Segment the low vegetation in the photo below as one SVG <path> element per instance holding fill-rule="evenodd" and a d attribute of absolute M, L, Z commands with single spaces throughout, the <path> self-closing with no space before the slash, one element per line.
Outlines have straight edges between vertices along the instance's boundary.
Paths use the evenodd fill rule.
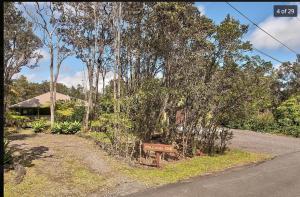
<path fill-rule="evenodd" d="M 4 145 L 3 149 L 4 148 L 3 163 L 3 164 L 7 164 L 11 162 L 12 158 L 12 157 L 11 153 L 12 154 L 9 147 L 9 140 L 6 138 L 4 138 Z"/>
<path fill-rule="evenodd" d="M 20 128 L 31 126 L 35 133 L 49 131 L 53 134 L 79 134 L 96 140 L 109 154 L 136 162 L 141 152 L 140 147 L 141 143 L 159 143 L 173 145 L 182 161 L 171 162 L 162 169 L 122 168 L 127 173 L 146 182 L 157 184 L 173 182 L 195 175 L 199 175 L 246 163 L 265 159 L 265 155 L 235 151 L 228 151 L 228 142 L 234 137 L 229 128 L 251 129 L 256 131 L 279 133 L 299 137 L 300 133 L 300 71 L 299 62 L 286 62 L 276 68 L 268 61 L 263 60 L 260 56 L 249 56 L 253 50 L 252 44 L 244 38 L 250 28 L 229 14 L 217 24 L 197 9 L 196 5 L 190 2 L 133 2 L 129 3 L 97 2 L 90 4 L 82 2 L 54 2 L 43 4 L 36 2 L 32 13 L 27 4 L 18 5 L 8 1 L 4 5 L 4 43 L 5 48 L 4 97 L 6 116 L 5 126 Z M 33 121 L 19 113 L 10 111 L 8 106 L 49 91 L 50 84 L 50 114 L 51 127 L 42 119 Z M 57 82 L 63 61 L 70 55 L 81 60 L 87 71 L 87 89 L 81 85 L 69 88 Z M 42 57 L 38 52 L 42 47 L 49 49 L 50 82 L 34 83 L 28 81 L 26 77 L 14 78 L 24 67 L 35 68 Z M 70 164 L 64 184 L 68 186 L 81 185 L 90 190 L 102 183 L 101 178 Z M 45 188 L 38 182 L 50 183 L 52 181 L 36 172 L 29 171 L 33 177 L 27 177 L 18 187 L 6 186 L 8 193 L 25 194 L 26 187 L 34 193 L 38 193 Z M 83 102 L 73 99 L 66 101 L 55 101 L 53 94 L 55 90 L 87 101 Z M 113 74 L 113 79 L 106 85 L 108 73 Z M 196 157 L 197 152 L 206 153 L 205 157 Z M 102 91 L 98 85 L 103 82 Z M 9 157 L 6 151 L 6 162 Z M 54 184 L 54 188 L 60 185 Z"/>
<path fill-rule="evenodd" d="M 72 134 L 76 133 L 81 130 L 81 123 L 77 121 L 71 122 L 66 121 L 64 122 L 57 122 L 55 123 L 53 128 L 51 130 L 53 134 Z"/>
<path fill-rule="evenodd" d="M 36 120 L 32 122 L 31 121 L 31 125 L 30 123 L 31 127 L 35 133 L 43 132 L 44 131 L 48 128 L 49 128 L 49 125 L 48 125 L 46 120 L 42 119 L 37 119 L 39 120 Z"/>
<path fill-rule="evenodd" d="M 164 164 L 162 169 L 142 167 L 131 167 L 127 165 L 123 164 L 123 165 L 115 163 L 115 167 L 124 173 L 130 176 L 151 186 L 177 182 L 177 181 L 200 175 L 204 175 L 236 166 L 252 163 L 259 162 L 271 158 L 269 155 L 263 154 L 246 152 L 238 150 L 231 150 L 222 155 L 208 156 L 195 157 L 175 162 L 168 163 Z"/>
<path fill-rule="evenodd" d="M 295 137 L 300 137 L 300 95 L 293 95 L 288 99 L 280 104 L 273 112 L 269 111 L 255 115 L 248 119 L 244 119 L 239 121 L 233 121 L 229 126 L 232 128 L 236 128 L 252 130 L 262 132 L 275 133 L 289 135 Z"/>
<path fill-rule="evenodd" d="M 71 122 L 77 121 L 82 123 L 85 112 L 85 109 L 82 103 L 78 102 L 74 101 L 76 100 L 71 100 L 69 101 L 58 101 L 56 104 L 56 109 L 55 111 L 56 119 L 62 122 L 64 121 Z"/>
<path fill-rule="evenodd" d="M 11 126 L 18 128 L 24 128 L 28 127 L 29 122 L 30 124 L 30 119 L 29 117 L 20 115 L 18 112 L 10 111 L 11 112 L 7 112 L 5 113 L 6 125 L 8 127 L 13 127 Z"/>
<path fill-rule="evenodd" d="M 23 181 L 19 184 L 15 185 L 14 180 L 15 175 L 14 171 L 10 171 L 5 174 L 5 179 L 4 188 L 5 196 L 9 197 L 26 196 L 40 196 L 41 194 L 44 196 L 85 196 L 96 191 L 100 191 L 110 186 L 108 182 L 107 184 L 106 178 L 92 171 L 78 161 L 70 158 L 66 158 L 58 167 L 60 169 L 54 169 L 53 166 L 47 168 L 47 163 L 40 161 L 35 161 L 34 163 L 35 167 L 33 169 L 32 167 L 26 168 L 26 174 Z"/>

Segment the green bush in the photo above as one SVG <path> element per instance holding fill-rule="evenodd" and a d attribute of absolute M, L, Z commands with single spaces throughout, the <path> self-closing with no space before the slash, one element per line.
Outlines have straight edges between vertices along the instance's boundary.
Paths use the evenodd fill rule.
<path fill-rule="evenodd" d="M 287 135 L 289 135 L 295 137 L 300 137 L 300 127 L 298 126 L 284 126 L 280 127 L 277 131 L 276 129 L 275 133 L 281 133 Z"/>
<path fill-rule="evenodd" d="M 237 122 L 232 121 L 228 127 L 230 128 L 234 128 L 251 130 L 263 132 L 267 132 L 271 130 L 278 129 L 278 125 L 274 118 L 273 114 L 272 113 L 268 111 L 269 112 L 260 113 L 247 120 L 245 120 Z"/>
<path fill-rule="evenodd" d="M 8 147 L 9 143 L 9 140 L 6 138 L 4 138 L 4 151 L 3 164 L 6 164 L 11 162 L 12 158 L 11 152 Z"/>
<path fill-rule="evenodd" d="M 65 122 L 61 122 L 55 123 L 52 129 L 52 133 L 61 134 L 73 134 L 78 132 L 79 130 L 80 132 L 81 126 L 80 122 L 76 121 L 72 122 L 63 121 Z"/>
<path fill-rule="evenodd" d="M 29 117 L 20 115 L 16 112 L 7 112 L 5 115 L 6 126 L 11 126 L 15 127 L 13 126 L 20 128 L 24 128 L 28 126 L 26 125 L 30 122 L 30 118 Z"/>
<path fill-rule="evenodd" d="M 124 132 L 125 132 L 132 128 L 132 123 L 130 119 L 124 114 L 120 113 L 118 118 L 118 115 L 113 113 L 105 113 L 100 116 L 99 119 L 91 122 L 91 128 L 94 129 L 106 132 L 112 131 L 114 126 L 118 127 L 118 128 Z"/>
<path fill-rule="evenodd" d="M 282 103 L 276 110 L 276 114 L 278 122 L 281 126 L 300 126 L 300 95 L 296 95 L 298 96 L 292 96 L 287 100 Z"/>
<path fill-rule="evenodd" d="M 65 121 L 70 122 L 77 121 L 82 122 L 84 117 L 85 111 L 85 106 L 80 103 L 73 100 L 69 100 L 71 101 L 58 101 L 56 104 L 56 109 L 55 114 L 57 119 L 61 121 Z"/>
<path fill-rule="evenodd" d="M 47 129 L 48 126 L 46 120 L 42 119 L 38 119 L 40 120 L 33 121 L 31 124 L 31 126 L 34 132 L 36 133 L 44 131 L 46 129 Z"/>

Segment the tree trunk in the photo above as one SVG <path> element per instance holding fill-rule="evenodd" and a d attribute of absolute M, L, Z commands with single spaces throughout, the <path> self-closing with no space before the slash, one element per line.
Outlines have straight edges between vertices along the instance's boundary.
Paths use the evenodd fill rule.
<path fill-rule="evenodd" d="M 105 72 L 103 68 L 103 72 L 105 73 L 102 73 L 102 92 L 103 96 L 105 92 L 105 78 L 106 72 L 105 74 L 106 70 Z"/>
<path fill-rule="evenodd" d="M 53 63 L 54 65 L 53 58 L 54 58 L 53 55 L 54 55 L 53 52 L 53 47 L 50 47 L 50 103 L 51 101 L 50 109 L 51 119 L 50 117 L 51 124 L 51 128 L 53 128 L 55 119 L 55 114 L 54 116 L 55 111 L 54 96 L 54 78 Z"/>
<path fill-rule="evenodd" d="M 99 89 L 99 84 L 98 86 L 99 82 L 100 71 L 101 65 L 98 65 L 97 68 L 96 72 L 96 76 L 95 89 L 96 89 L 95 92 L 95 103 L 98 104 L 98 99 Z"/>
<path fill-rule="evenodd" d="M 89 119 L 90 115 L 92 112 L 92 106 L 93 90 L 93 75 L 94 71 L 93 67 L 91 63 L 91 61 L 90 60 L 88 67 L 87 65 L 88 71 L 89 88 L 88 96 L 87 94 L 88 98 L 88 104 L 86 108 L 85 126 L 85 131 L 88 131 L 89 129 Z"/>
<path fill-rule="evenodd" d="M 117 98 L 118 102 L 117 100 L 117 108 L 118 114 L 120 111 L 120 102 L 119 102 L 121 95 L 121 77 L 122 73 L 121 73 L 120 56 L 120 41 L 121 43 L 120 37 L 121 31 L 120 33 L 121 29 L 120 28 L 122 7 L 122 3 L 120 1 L 119 6 L 118 20 L 118 24 L 117 41 L 117 58 L 118 56 L 117 60 L 118 76 L 118 83 L 117 88 L 118 86 Z"/>
<path fill-rule="evenodd" d="M 9 80 L 7 80 L 3 79 L 5 80 L 4 83 L 4 95 L 3 93 L 4 100 L 4 104 L 3 102 L 4 106 L 4 112 L 3 110 L 4 114 L 8 111 L 8 106 L 9 108 L 8 103 L 9 97 L 8 97 L 10 89 L 9 87 L 10 83 L 9 85 Z"/>

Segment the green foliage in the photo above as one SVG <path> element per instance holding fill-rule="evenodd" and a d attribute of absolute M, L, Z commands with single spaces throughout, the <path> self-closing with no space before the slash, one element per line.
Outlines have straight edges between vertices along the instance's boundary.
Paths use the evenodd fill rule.
<path fill-rule="evenodd" d="M 113 134 L 110 132 L 89 132 L 89 134 L 87 134 L 97 141 L 100 142 L 104 143 L 109 144 L 111 145 L 112 143 L 111 139 L 112 139 L 111 135 Z"/>
<path fill-rule="evenodd" d="M 112 97 L 108 94 L 105 94 L 107 95 L 101 97 L 99 103 L 100 112 L 98 113 L 113 113 L 113 101 Z"/>
<path fill-rule="evenodd" d="M 38 119 L 40 120 L 36 120 L 31 123 L 31 126 L 34 132 L 36 133 L 41 132 L 48 128 L 48 126 L 46 120 L 42 119 Z"/>
<path fill-rule="evenodd" d="M 52 133 L 59 134 L 72 134 L 76 133 L 81 130 L 81 126 L 80 122 L 76 121 L 72 122 L 63 121 L 65 122 L 61 122 L 55 123 L 52 129 Z"/>
<path fill-rule="evenodd" d="M 9 140 L 6 138 L 4 138 L 4 151 L 3 164 L 6 164 L 11 162 L 12 158 L 11 152 L 8 146 L 9 144 Z"/>
<path fill-rule="evenodd" d="M 149 140 L 154 131 L 162 131 L 165 127 L 164 123 L 162 120 L 161 108 L 163 107 L 167 92 L 166 93 L 167 89 L 163 87 L 160 80 L 156 79 L 150 79 L 144 81 L 141 86 L 139 90 L 133 95 L 129 98 L 127 98 L 127 102 L 124 104 L 128 111 L 133 123 L 133 130 L 143 139 Z"/>
<path fill-rule="evenodd" d="M 276 113 L 278 121 L 281 126 L 299 126 L 300 128 L 300 95 L 291 96 L 288 100 L 284 101 L 276 110 Z"/>
<path fill-rule="evenodd" d="M 292 96 L 287 100 L 281 103 L 279 107 L 278 106 L 274 113 L 275 114 L 275 118 L 271 112 L 260 113 L 255 116 L 253 116 L 249 119 L 244 120 L 240 121 L 232 121 L 228 126 L 232 128 L 237 128 L 253 130 L 255 131 L 266 132 L 279 133 L 296 137 L 300 137 L 300 95 L 297 96 Z"/>
<path fill-rule="evenodd" d="M 103 131 L 106 132 L 112 132 L 115 127 L 117 127 L 124 132 L 129 131 L 132 127 L 132 123 L 130 119 L 124 114 L 120 113 L 119 115 L 114 113 L 104 113 L 106 114 L 102 114 L 98 119 L 99 120 L 92 121 L 91 124 L 92 129 L 97 128 L 97 130 Z"/>
<path fill-rule="evenodd" d="M 276 114 L 279 127 L 275 132 L 293 136 L 296 137 L 300 137 L 300 95 L 296 95 L 292 96 L 287 100 L 281 103 L 279 107 L 278 106 L 275 112 Z"/>
<path fill-rule="evenodd" d="M 57 120 L 62 121 L 66 121 L 71 122 L 75 121 L 82 122 L 83 120 L 84 115 L 85 111 L 85 108 L 83 104 L 79 102 L 74 100 L 69 100 L 71 101 L 58 101 L 56 104 L 56 112 L 55 110 Z"/>
<path fill-rule="evenodd" d="M 28 122 L 30 122 L 30 118 L 26 116 L 22 116 L 20 115 L 16 112 L 6 112 L 5 116 L 6 122 L 6 126 L 14 126 L 23 128 L 27 126 Z"/>
<path fill-rule="evenodd" d="M 269 130 L 275 126 L 276 126 L 276 123 L 273 114 L 270 112 L 266 112 L 264 113 L 260 113 L 256 116 L 251 119 L 247 122 L 248 124 L 249 129 L 259 131 L 265 131 Z"/>
<path fill-rule="evenodd" d="M 119 170 L 125 173 L 129 176 L 133 177 L 142 182 L 152 185 L 159 185 L 163 184 L 172 183 L 195 176 L 203 175 L 217 171 L 221 171 L 228 168 L 235 166 L 241 165 L 252 162 L 257 162 L 271 158 L 271 156 L 264 154 L 257 153 L 245 152 L 238 150 L 231 150 L 222 155 L 196 157 L 189 159 L 183 160 L 176 162 L 171 162 L 164 165 L 162 169 L 154 168 L 140 168 L 125 166 L 124 164 L 120 163 L 116 166 Z"/>

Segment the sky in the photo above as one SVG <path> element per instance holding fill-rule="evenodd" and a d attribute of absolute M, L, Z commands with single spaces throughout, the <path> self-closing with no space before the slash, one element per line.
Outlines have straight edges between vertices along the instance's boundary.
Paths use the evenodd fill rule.
<path fill-rule="evenodd" d="M 274 3 L 270 2 L 232 2 L 231 4 L 270 34 L 275 37 L 286 45 L 300 54 L 300 3 L 279 2 Z M 217 25 L 229 14 L 239 21 L 243 24 L 250 24 L 248 32 L 243 39 L 248 40 L 252 43 L 254 47 L 270 55 L 283 62 L 289 61 L 294 62 L 296 59 L 296 55 L 287 49 L 255 26 L 253 25 L 236 11 L 224 2 L 196 2 L 195 4 L 201 13 L 212 19 Z M 85 85 L 83 81 L 85 77 L 84 71 L 85 65 L 77 58 L 72 56 L 65 60 L 62 66 L 58 82 L 62 83 L 69 87 L 74 86 L 78 84 Z M 23 68 L 19 74 L 14 77 L 16 78 L 21 75 L 25 75 L 29 81 L 36 82 L 40 82 L 44 80 L 49 80 L 49 54 L 46 49 L 40 49 L 40 51 L 44 57 L 39 63 L 38 67 L 33 69 Z M 282 18 L 273 17 L 273 5 L 288 5 L 298 5 L 298 17 L 280 17 Z M 253 51 L 250 55 L 260 55 L 264 60 L 273 62 L 274 67 L 278 67 L 280 63 L 272 59 L 257 52 Z M 108 73 L 106 84 L 113 77 L 112 73 Z M 38 34 L 41 32 L 35 32 Z"/>

